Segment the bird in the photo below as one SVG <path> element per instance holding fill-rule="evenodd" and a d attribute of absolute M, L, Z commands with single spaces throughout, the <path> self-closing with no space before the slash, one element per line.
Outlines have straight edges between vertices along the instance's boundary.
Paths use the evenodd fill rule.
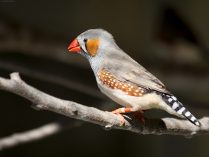
<path fill-rule="evenodd" d="M 121 117 L 122 125 L 125 121 L 123 114 L 127 113 L 131 113 L 138 112 L 143 114 L 143 110 L 144 111 L 151 109 L 158 109 L 163 110 L 167 112 L 172 115 L 186 119 L 196 126 L 201 126 L 201 124 L 195 116 L 173 95 L 159 79 L 149 72 L 141 65 L 133 59 L 118 46 L 115 41 L 112 35 L 107 31 L 103 29 L 98 28 L 94 29 L 89 29 L 79 35 L 69 44 L 68 49 L 69 53 L 76 53 L 80 54 L 86 58 L 89 62 L 92 70 L 96 79 L 97 84 L 100 91 L 122 107 L 111 112 Z"/>

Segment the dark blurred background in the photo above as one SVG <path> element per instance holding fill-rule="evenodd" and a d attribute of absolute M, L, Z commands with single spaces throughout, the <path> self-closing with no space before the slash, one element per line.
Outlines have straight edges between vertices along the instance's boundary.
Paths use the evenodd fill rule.
<path fill-rule="evenodd" d="M 117 106 L 98 91 L 94 77 L 86 60 L 80 56 L 67 53 L 67 45 L 80 33 L 91 28 L 103 28 L 112 33 L 120 47 L 165 83 L 172 92 L 198 117 L 209 116 L 209 110 L 209 8 L 209 1 L 184 0 L 180 1 L 170 0 L 110 1 L 112 0 L 100 1 L 90 0 L 86 1 L 76 0 L 55 1 L 47 0 L 43 1 L 9 0 L 0 0 L 0 76 L 8 77 L 11 72 L 18 71 L 23 79 L 28 83 L 41 90 L 59 98 L 76 101 L 89 106 L 94 106 L 104 110 L 112 110 Z M 188 138 L 177 136 L 170 136 L 138 135 L 127 131 L 115 130 L 105 131 L 101 126 L 85 123 L 79 127 L 67 129 L 57 134 L 44 139 L 1 151 L 0 156 L 4 157 L 19 156 L 64 156 L 121 156 L 131 157 L 140 156 L 150 156 L 161 157 L 192 156 L 209 157 L 209 137 L 205 135 L 192 138 Z M 0 100 L 1 104 L 0 117 L 1 128 L 0 137 L 8 136 L 14 133 L 29 130 L 54 121 L 68 121 L 74 123 L 76 120 L 45 111 L 37 111 L 30 107 L 32 103 L 18 96 L 4 91 L 0 91 Z M 165 115 L 160 112 L 160 116 Z"/>

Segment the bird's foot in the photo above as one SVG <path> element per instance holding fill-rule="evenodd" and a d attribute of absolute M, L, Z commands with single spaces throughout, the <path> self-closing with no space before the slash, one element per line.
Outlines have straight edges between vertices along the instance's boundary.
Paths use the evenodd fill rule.
<path fill-rule="evenodd" d="M 143 113 L 145 113 L 141 110 L 137 110 L 139 111 L 134 112 L 134 116 L 138 119 L 139 119 L 140 122 L 144 124 L 145 124 L 145 119 Z"/>
<path fill-rule="evenodd" d="M 133 112 L 131 107 L 122 107 L 124 108 L 119 108 L 111 112 L 119 116 L 121 122 L 121 126 L 123 126 L 125 123 L 125 119 L 122 114 L 124 113 L 128 113 Z"/>
<path fill-rule="evenodd" d="M 111 112 L 119 116 L 121 121 L 121 126 L 125 124 L 125 119 L 123 115 L 121 115 L 125 113 L 129 113 L 133 112 L 134 117 L 136 117 L 141 123 L 145 124 L 145 119 L 143 113 L 145 112 L 141 110 L 134 110 L 133 108 L 129 107 L 122 107 L 124 108 L 119 108 Z"/>
<path fill-rule="evenodd" d="M 120 126 L 126 125 L 125 124 L 125 119 L 122 114 L 116 113 L 118 114 L 114 113 L 115 114 L 120 118 Z"/>

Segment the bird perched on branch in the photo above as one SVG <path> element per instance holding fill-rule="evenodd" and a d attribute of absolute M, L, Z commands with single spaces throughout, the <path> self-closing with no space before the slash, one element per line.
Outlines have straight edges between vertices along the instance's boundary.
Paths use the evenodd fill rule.
<path fill-rule="evenodd" d="M 106 31 L 102 29 L 90 29 L 80 34 L 77 38 L 72 41 L 68 48 L 70 52 L 78 53 L 82 55 L 87 58 L 90 64 L 95 76 L 98 86 L 100 90 L 114 101 L 123 106 L 124 107 L 114 110 L 113 112 L 121 117 L 123 124 L 125 120 L 121 114 L 125 113 L 136 112 L 142 112 L 144 110 L 155 108 L 167 111 L 169 113 L 187 119 L 192 123 L 197 126 L 201 125 L 199 121 L 184 107 L 182 103 L 177 100 L 177 98 L 168 91 L 163 83 L 150 73 L 147 70 L 134 60 L 121 49 L 118 46 L 114 40 L 112 35 Z"/>

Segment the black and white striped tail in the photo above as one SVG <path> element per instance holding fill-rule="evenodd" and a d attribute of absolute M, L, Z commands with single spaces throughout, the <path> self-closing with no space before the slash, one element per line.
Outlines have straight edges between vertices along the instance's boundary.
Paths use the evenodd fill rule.
<path fill-rule="evenodd" d="M 201 126 L 201 124 L 197 119 L 196 117 L 191 114 L 191 112 L 186 109 L 181 102 L 179 102 L 175 96 L 166 94 L 162 94 L 162 97 L 165 102 L 174 110 L 180 115 L 184 116 L 187 119 L 192 123 L 197 126 Z"/>

